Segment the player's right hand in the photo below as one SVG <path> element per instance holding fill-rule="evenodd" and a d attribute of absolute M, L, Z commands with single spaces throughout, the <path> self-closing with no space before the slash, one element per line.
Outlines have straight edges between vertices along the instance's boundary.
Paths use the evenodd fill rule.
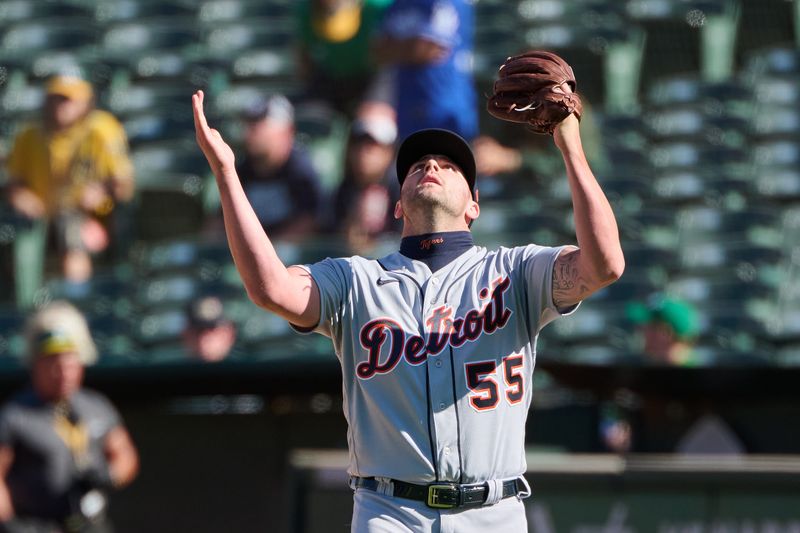
<path fill-rule="evenodd" d="M 233 151 L 230 147 L 223 139 L 220 133 L 215 129 L 209 128 L 203 109 L 204 94 L 202 90 L 198 90 L 192 97 L 194 120 L 197 142 L 205 156 L 213 172 L 218 178 L 228 173 L 235 173 L 235 160 Z"/>

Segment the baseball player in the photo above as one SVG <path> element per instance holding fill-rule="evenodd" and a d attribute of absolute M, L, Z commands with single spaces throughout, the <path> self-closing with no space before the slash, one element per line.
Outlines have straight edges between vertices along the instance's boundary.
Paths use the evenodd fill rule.
<path fill-rule="evenodd" d="M 489 250 L 473 244 L 469 227 L 479 214 L 475 164 L 470 147 L 457 135 L 445 130 L 423 130 L 406 137 L 399 149 L 396 164 L 402 192 L 394 213 L 404 223 L 400 251 L 377 260 L 360 257 L 329 259 L 306 266 L 284 266 L 249 205 L 235 172 L 234 154 L 217 131 L 209 128 L 204 115 L 202 91 L 192 96 L 197 139 L 218 181 L 229 245 L 248 294 L 254 302 L 286 319 L 299 330 L 318 332 L 331 338 L 343 370 L 344 413 L 348 422 L 351 487 L 355 490 L 352 532 L 449 532 L 528 531 L 522 498 L 531 494 L 525 479 L 524 428 L 530 402 L 536 337 L 544 325 L 575 308 L 582 299 L 618 278 L 625 267 L 614 215 L 582 152 L 578 120 L 570 115 L 554 131 L 554 141 L 563 154 L 573 198 L 579 248 L 571 246 L 552 248 L 535 245 Z"/>

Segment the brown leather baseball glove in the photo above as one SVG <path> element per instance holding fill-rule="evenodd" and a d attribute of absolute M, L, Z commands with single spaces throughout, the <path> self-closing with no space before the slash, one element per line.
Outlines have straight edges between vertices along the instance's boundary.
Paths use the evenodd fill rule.
<path fill-rule="evenodd" d="M 499 68 L 499 78 L 494 83 L 493 94 L 489 99 L 487 106 L 488 112 L 498 119 L 530 125 L 534 132 L 552 135 L 554 128 L 570 114 L 574 113 L 579 120 L 582 112 L 582 101 L 576 91 L 576 82 L 572 68 L 560 57 L 552 52 L 542 51 L 530 51 L 523 54 L 510 57 Z"/>

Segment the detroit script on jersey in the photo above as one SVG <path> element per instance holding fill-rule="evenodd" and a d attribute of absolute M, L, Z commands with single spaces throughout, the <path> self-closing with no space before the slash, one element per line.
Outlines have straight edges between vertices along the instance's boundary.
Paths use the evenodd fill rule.
<path fill-rule="evenodd" d="M 552 266 L 561 249 L 532 245 L 491 251 L 474 246 L 450 263 L 432 273 L 426 265 L 397 253 L 375 260 L 358 257 L 330 259 L 306 266 L 320 290 L 321 316 L 315 331 L 330 337 L 342 367 L 344 411 L 347 420 L 351 475 L 384 477 L 419 483 L 446 481 L 465 483 L 514 478 L 526 471 L 524 443 L 525 423 L 531 399 L 531 381 L 535 360 L 535 342 L 541 327 L 561 315 L 551 301 Z"/>
<path fill-rule="evenodd" d="M 362 327 L 359 335 L 361 346 L 368 351 L 367 361 L 358 364 L 356 370 L 357 376 L 362 379 L 369 379 L 375 375 L 392 371 L 404 356 L 408 364 L 417 365 L 426 361 L 428 357 L 438 355 L 447 345 L 457 348 L 469 341 L 475 341 L 484 333 L 490 334 L 504 327 L 508 322 L 512 312 L 505 304 L 504 295 L 510 285 L 510 278 L 500 278 L 495 282 L 490 301 L 481 308 L 470 309 L 463 317 L 452 318 L 454 311 L 453 307 L 448 305 L 435 308 L 431 315 L 424 320 L 426 336 L 408 334 L 401 328 L 398 322 L 390 318 L 379 318 L 371 321 Z M 386 342 L 390 343 L 388 357 L 381 362 L 381 354 Z M 482 301 L 490 295 L 488 288 L 482 288 L 478 294 Z"/>

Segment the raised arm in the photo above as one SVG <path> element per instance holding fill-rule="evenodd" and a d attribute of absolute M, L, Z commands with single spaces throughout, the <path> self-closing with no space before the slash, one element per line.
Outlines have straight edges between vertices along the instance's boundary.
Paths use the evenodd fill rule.
<path fill-rule="evenodd" d="M 311 327 L 317 324 L 320 314 L 320 300 L 318 290 L 311 276 L 303 269 L 296 267 L 287 269 L 278 256 L 245 195 L 236 171 L 233 151 L 225 142 L 218 131 L 209 127 L 203 109 L 204 93 L 198 90 L 192 98 L 197 141 L 215 175 L 220 194 L 226 234 L 233 258 L 248 295 L 254 303 L 277 314 L 291 323 L 303 327 Z"/>
<path fill-rule="evenodd" d="M 553 130 L 554 141 L 561 152 L 565 163 L 572 199 L 578 247 L 564 250 L 557 259 L 553 271 L 553 301 L 560 309 L 579 302 L 601 288 L 614 282 L 622 275 L 624 268 L 624 258 L 620 243 L 617 223 L 611 207 L 587 162 L 581 143 L 578 119 L 574 115 L 570 115 Z"/>

